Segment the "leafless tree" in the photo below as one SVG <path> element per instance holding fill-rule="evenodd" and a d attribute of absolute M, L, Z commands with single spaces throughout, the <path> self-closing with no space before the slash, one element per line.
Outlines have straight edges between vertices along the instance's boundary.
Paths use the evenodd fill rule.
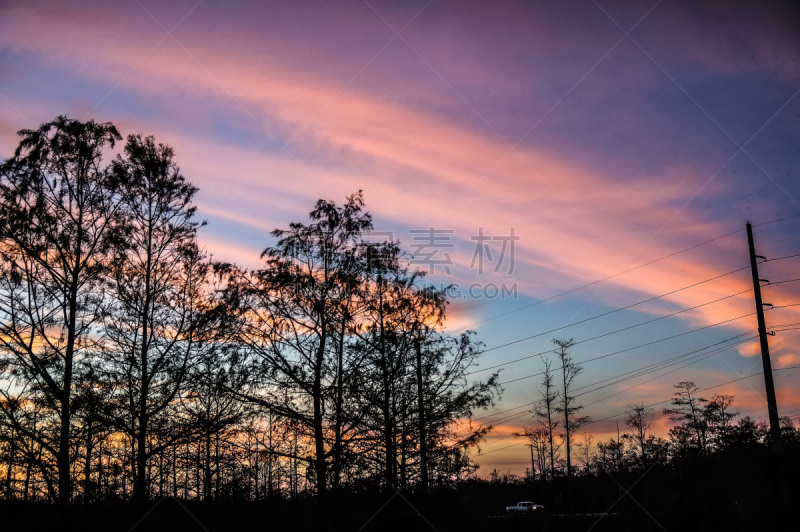
<path fill-rule="evenodd" d="M 628 405 L 628 417 L 625 422 L 631 431 L 630 438 L 638 448 L 638 457 L 642 468 L 646 468 L 648 464 L 648 451 L 647 446 L 649 437 L 651 433 L 650 430 L 653 420 L 653 410 L 641 404 L 639 405 Z"/>
<path fill-rule="evenodd" d="M 575 433 L 584 425 L 590 421 L 590 417 L 576 415 L 584 407 L 576 403 L 577 397 L 571 391 L 575 378 L 582 372 L 582 367 L 572 361 L 569 350 L 574 344 L 574 339 L 565 340 L 553 339 L 557 347 L 555 353 L 561 362 L 562 387 L 556 412 L 562 415 L 564 422 L 562 426 L 568 478 L 572 477 L 571 449 L 574 444 Z"/>
<path fill-rule="evenodd" d="M 542 397 L 541 401 L 537 404 L 533 411 L 535 416 L 546 432 L 548 459 L 551 479 L 555 479 L 555 464 L 562 442 L 558 440 L 558 430 L 560 423 L 557 417 L 557 403 L 559 395 L 555 388 L 554 377 L 551 368 L 551 360 L 542 358 L 544 367 L 543 376 L 541 383 L 542 389 L 540 393 Z"/>

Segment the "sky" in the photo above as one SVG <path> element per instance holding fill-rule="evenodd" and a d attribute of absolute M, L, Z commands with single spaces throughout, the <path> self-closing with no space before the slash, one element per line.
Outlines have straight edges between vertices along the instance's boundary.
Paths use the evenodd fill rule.
<path fill-rule="evenodd" d="M 800 14 L 788 3 L 619 1 L 507 2 L 426 1 L 279 2 L 135 1 L 0 3 L 0 158 L 10 157 L 18 142 L 16 132 L 62 116 L 113 122 L 123 135 L 142 132 L 174 147 L 184 176 L 201 189 L 196 198 L 200 218 L 208 221 L 199 238 L 213 257 L 256 269 L 272 229 L 304 220 L 317 198 L 341 201 L 361 189 L 379 235 L 399 239 L 432 284 L 456 284 L 447 330 L 475 330 L 486 349 L 474 380 L 499 369 L 505 392 L 493 410 L 476 412 L 477 422 L 496 426 L 474 457 L 482 477 L 494 470 L 524 473 L 529 451 L 512 433 L 534 422 L 527 410 L 538 397 L 543 359 L 552 357 L 552 338 L 575 338 L 572 357 L 585 368 L 577 380 L 586 414 L 596 421 L 583 429 L 602 441 L 623 430 L 627 405 L 654 404 L 656 433 L 665 436 L 671 424 L 661 414 L 679 381 L 694 381 L 707 398 L 715 393 L 735 395 L 735 411 L 765 421 L 767 413 L 752 290 L 745 223 L 753 222 L 757 253 L 771 259 L 758 270 L 773 285 L 763 288 L 764 300 L 778 307 L 767 312 L 779 414 L 800 417 L 798 330 L 800 295 L 800 256 L 800 234 Z"/>

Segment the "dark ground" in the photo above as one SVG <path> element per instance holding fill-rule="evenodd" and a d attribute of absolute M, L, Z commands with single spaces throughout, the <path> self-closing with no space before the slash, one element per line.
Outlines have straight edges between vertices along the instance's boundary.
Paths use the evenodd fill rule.
<path fill-rule="evenodd" d="M 709 531 L 716 530 L 735 531 L 800 530 L 797 476 L 770 495 L 761 483 L 721 486 L 723 479 L 709 480 L 704 489 L 696 473 L 691 475 L 693 483 L 669 486 L 670 496 L 664 496 L 666 478 L 656 469 L 645 475 L 622 475 L 616 480 L 627 487 L 639 481 L 629 494 L 611 478 L 596 478 L 575 483 L 576 516 L 570 517 L 564 483 L 549 487 L 531 483 L 523 484 L 468 482 L 453 490 L 438 490 L 421 499 L 408 493 L 382 492 L 377 489 L 331 501 L 329 531 L 407 531 L 411 530 L 462 531 L 504 531 L 508 530 L 575 531 Z M 293 531 L 316 530 L 317 505 L 313 500 L 203 503 L 169 498 L 155 500 L 142 509 L 120 502 L 102 502 L 87 506 L 73 506 L 67 515 L 54 506 L 41 503 L 0 502 L 0 528 L 5 532 L 37 530 L 70 530 L 99 531 L 115 530 L 184 531 Z M 508 516 L 503 508 L 522 500 L 532 500 L 545 505 L 545 510 L 530 516 Z M 741 496 L 737 499 L 730 496 L 734 492 Z"/>

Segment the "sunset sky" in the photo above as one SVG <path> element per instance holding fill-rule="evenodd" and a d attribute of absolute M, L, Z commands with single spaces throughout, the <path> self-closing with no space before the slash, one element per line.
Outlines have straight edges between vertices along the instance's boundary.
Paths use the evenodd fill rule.
<path fill-rule="evenodd" d="M 449 330 L 474 329 L 488 350 L 480 359 L 484 369 L 550 350 L 552 338 L 573 338 L 578 342 L 699 305 L 708 305 L 574 346 L 576 362 L 611 355 L 585 364 L 577 386 L 612 384 L 581 396 L 586 414 L 599 421 L 585 428 L 600 440 L 624 430 L 625 405 L 668 400 L 676 382 L 690 380 L 705 389 L 761 371 L 758 341 L 725 340 L 756 329 L 744 222 L 753 222 L 758 254 L 775 259 L 800 252 L 800 15 L 782 4 L 687 2 L 522 2 L 374 1 L 289 3 L 110 1 L 0 3 L 0 159 L 9 157 L 19 141 L 15 133 L 63 114 L 76 119 L 114 122 L 122 134 L 144 133 L 175 147 L 182 173 L 201 189 L 195 201 L 207 223 L 200 241 L 217 258 L 256 268 L 272 229 L 303 220 L 318 197 L 337 201 L 362 188 L 377 231 L 389 233 L 428 270 L 425 256 L 452 264 L 437 264 L 428 282 L 459 284 L 464 298 L 451 303 Z M 480 422 L 500 421 L 475 460 L 483 477 L 494 468 L 523 474 L 529 450 L 510 434 L 533 421 L 525 406 L 538 398 L 539 375 L 543 363 L 538 356 L 505 365 L 499 376 L 506 389 L 495 410 L 475 413 Z M 778 306 L 800 304 L 800 282 L 775 283 L 800 279 L 800 256 L 764 263 L 760 275 L 774 284 L 764 289 L 764 300 Z M 735 410 L 758 419 L 767 419 L 763 377 L 757 375 L 702 392 L 735 394 Z M 800 368 L 774 372 L 780 415 L 800 416 Z M 773 368 L 800 366 L 799 331 L 782 331 L 770 338 Z M 737 272 L 601 318 L 499 348 L 494 348 L 741 269 Z M 473 261 L 478 235 L 506 237 L 519 236 L 497 269 L 503 240 L 488 240 L 483 273 Z M 767 311 L 767 326 L 800 327 L 800 305 Z M 620 380 L 613 377 L 694 351 L 661 370 Z M 440 236 L 434 247 L 412 247 L 424 233 L 432 227 Z M 657 433 L 665 436 L 670 424 L 660 415 L 667 402 L 655 406 Z M 503 284 L 517 287 L 517 297 L 486 297 Z M 630 348 L 673 336 L 677 337 L 637 349 Z"/>

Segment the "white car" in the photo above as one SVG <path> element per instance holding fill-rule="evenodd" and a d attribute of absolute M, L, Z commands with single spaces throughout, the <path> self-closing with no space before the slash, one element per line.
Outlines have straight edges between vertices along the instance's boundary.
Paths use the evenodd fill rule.
<path fill-rule="evenodd" d="M 543 509 L 543 506 L 530 501 L 522 501 L 524 502 L 519 502 L 514 506 L 510 506 L 506 507 L 506 511 L 510 513 L 521 513 L 537 511 Z"/>

